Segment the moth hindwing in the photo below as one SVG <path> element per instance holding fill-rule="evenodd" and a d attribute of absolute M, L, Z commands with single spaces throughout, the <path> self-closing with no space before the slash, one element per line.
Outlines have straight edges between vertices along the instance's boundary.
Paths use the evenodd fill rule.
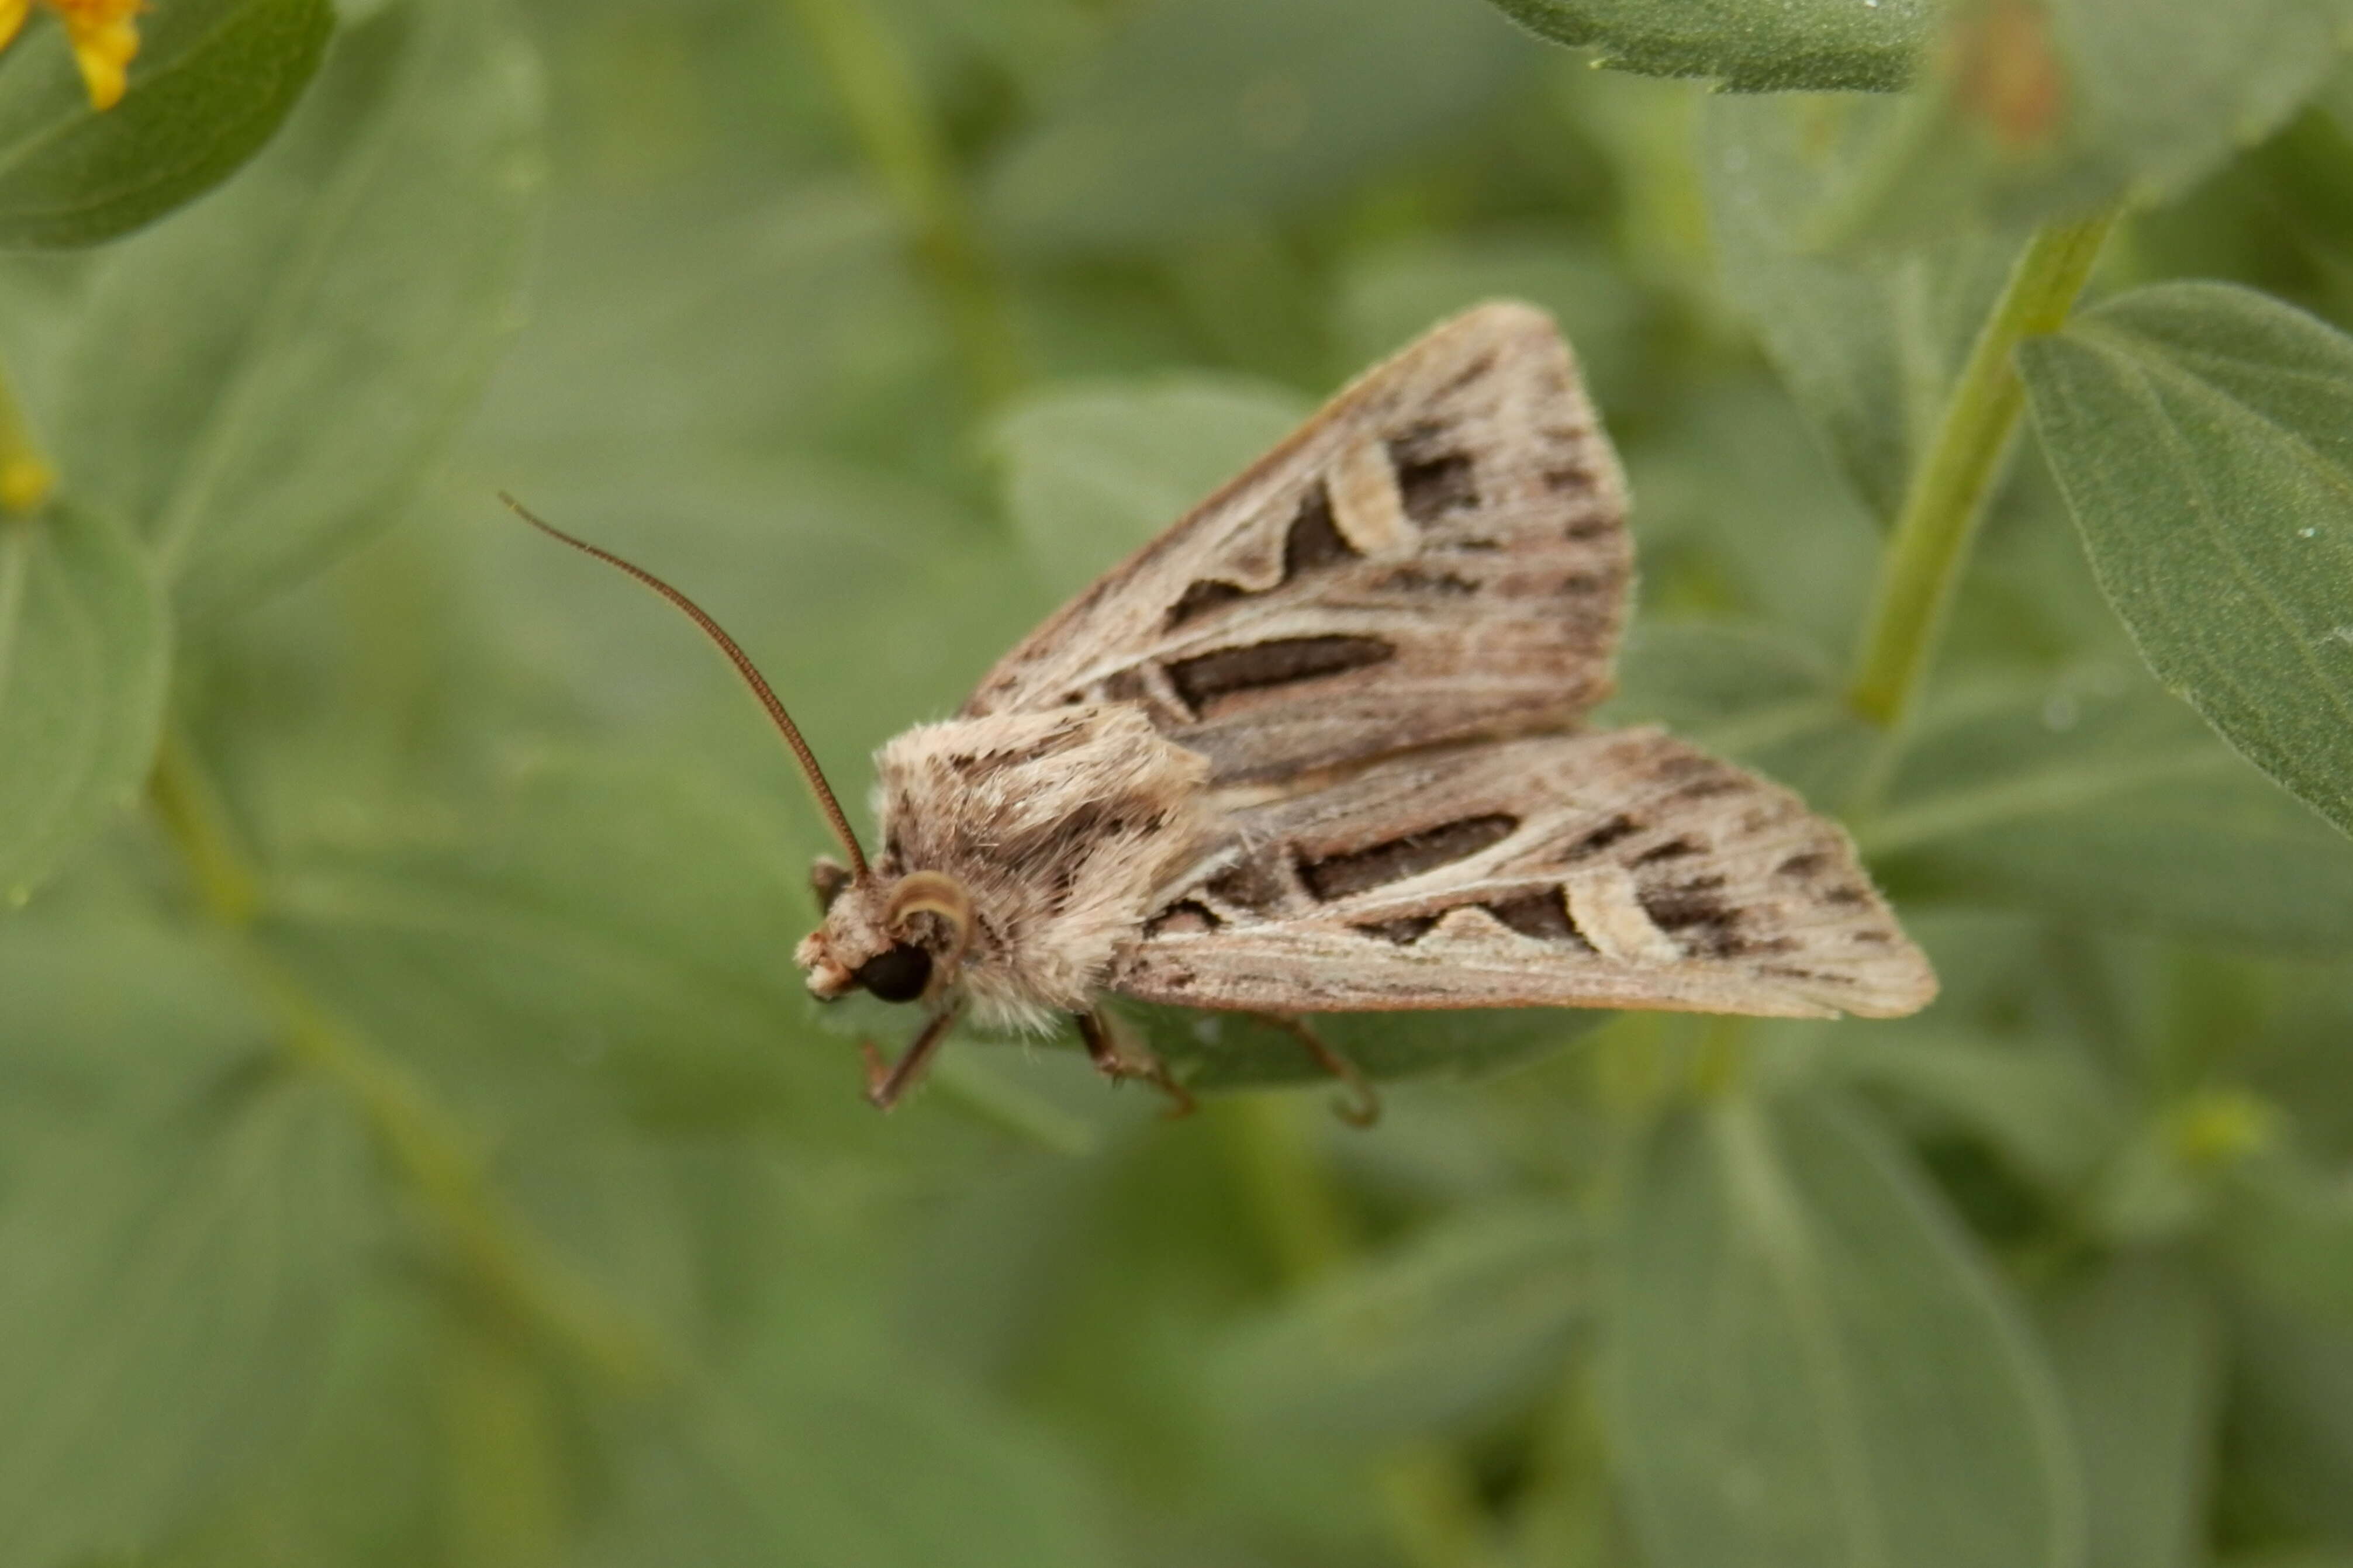
<path fill-rule="evenodd" d="M 852 864 L 819 869 L 825 920 L 796 954 L 820 998 L 857 990 L 924 1005 L 931 1020 L 894 1067 L 874 1064 L 871 1096 L 890 1104 L 913 1081 L 961 1008 L 997 1026 L 1039 1027 L 1073 1015 L 1099 1067 L 1176 1085 L 1120 1043 L 1097 1009 L 1104 994 L 1293 1017 L 1316 1012 L 1538 1005 L 1685 1009 L 1761 1015 L 1905 1015 L 1934 996 L 1935 976 L 1862 872 L 1847 836 L 1787 792 L 1652 729 L 1593 731 L 1584 718 L 1608 693 L 1632 572 L 1625 484 L 1566 346 L 1542 311 L 1500 301 L 1455 317 L 1361 377 L 1272 451 L 1050 617 L 988 672 L 955 718 L 904 731 L 877 755 L 881 849 L 870 866 L 784 711 L 723 634 L 665 584 L 637 574 L 695 614 L 752 680 L 801 759 Z M 1299 1037 L 1337 1071 L 1347 1066 L 1303 1030 Z"/>

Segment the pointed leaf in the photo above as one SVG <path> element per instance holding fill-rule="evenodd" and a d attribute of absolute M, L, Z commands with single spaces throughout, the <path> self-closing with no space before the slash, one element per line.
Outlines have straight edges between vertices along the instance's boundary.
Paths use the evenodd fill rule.
<path fill-rule="evenodd" d="M 1940 9 L 1934 0 L 1809 0 L 1764 7 L 1730 0 L 1493 0 L 1504 13 L 1542 37 L 1561 44 L 1591 48 L 1606 67 L 1652 75 L 1714 78 L 1736 91 L 1860 89 L 1893 91 L 1908 83 Z"/>
<path fill-rule="evenodd" d="M 335 23 L 330 0 L 174 0 L 139 16 L 140 46 L 123 100 L 105 110 L 92 109 L 57 24 L 39 26 L 0 58 L 0 247 L 88 246 L 121 235 L 205 193 L 241 165 L 272 136 L 315 71 Z"/>
<path fill-rule="evenodd" d="M 2014 247 L 1999 237 L 1967 236 L 1914 253 L 1851 258 L 1802 254 L 1783 228 L 1787 215 L 1817 196 L 1819 181 L 1805 122 L 1771 100 L 1719 96 L 1707 103 L 1704 155 L 1710 226 L 1725 289 L 1748 316 L 1781 377 L 1847 476 L 1883 521 L 1892 520 L 1972 341 L 2006 279 Z"/>
<path fill-rule="evenodd" d="M 1764 1107 L 1741 1102 L 1665 1123 L 1636 1173 L 1623 1226 L 1623 1279 L 1612 1312 L 1606 1379 L 1618 1426 L 1612 1438 L 1647 1559 L 1661 1568 L 1771 1567 L 2070 1568 L 2081 1560 L 2080 1504 L 2054 1388 L 2000 1287 L 1901 1157 L 1859 1117 L 1823 1100 Z"/>
<path fill-rule="evenodd" d="M 2257 765 L 2348 833 L 2353 833 L 2353 340 L 2296 310 L 2234 286 L 2185 282 L 2137 290 L 2077 318 L 2062 335 L 2025 345 L 2021 355 L 2037 427 L 2105 590 L 2154 670 Z"/>

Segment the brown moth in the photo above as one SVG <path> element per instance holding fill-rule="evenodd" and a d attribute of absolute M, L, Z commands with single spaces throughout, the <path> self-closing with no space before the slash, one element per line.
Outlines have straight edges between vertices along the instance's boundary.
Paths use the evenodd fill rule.
<path fill-rule="evenodd" d="M 1101 1006 L 1105 994 L 1267 1016 L 1371 1099 L 1351 1067 L 1294 1017 L 1317 1012 L 1526 1005 L 1670 1009 L 1768 1016 L 1905 1016 L 1933 998 L 1936 978 L 1862 869 L 1847 835 L 1784 790 L 1651 728 L 1591 731 L 1581 721 L 1609 692 L 1632 571 L 1625 482 L 1567 349 L 1546 314 L 1525 304 L 1493 301 L 1451 320 L 1363 375 L 1277 447 L 1055 614 L 990 670 L 955 717 L 903 731 L 876 755 L 880 853 L 869 862 L 803 740 L 740 648 L 675 589 L 589 545 L 685 608 L 733 658 L 797 753 L 850 863 L 817 863 L 823 921 L 795 953 L 813 994 L 921 1004 L 929 1019 L 894 1066 L 869 1053 L 870 1099 L 887 1109 L 911 1087 L 960 1014 L 993 1028 L 1042 1029 L 1073 1017 L 1098 1068 L 1185 1092 L 1149 1056 L 1118 1044 Z"/>

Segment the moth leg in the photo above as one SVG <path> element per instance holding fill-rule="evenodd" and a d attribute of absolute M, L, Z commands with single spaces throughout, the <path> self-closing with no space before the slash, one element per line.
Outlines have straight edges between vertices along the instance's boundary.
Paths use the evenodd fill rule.
<path fill-rule="evenodd" d="M 932 1017 L 894 1064 L 887 1064 L 871 1042 L 860 1040 L 860 1048 L 865 1064 L 867 1079 L 866 1097 L 877 1109 L 890 1111 L 921 1078 L 955 1022 L 957 1014 L 953 1008 Z"/>
<path fill-rule="evenodd" d="M 1356 1065 L 1295 1016 L 1257 1011 L 1247 1015 L 1288 1034 L 1301 1044 L 1319 1066 L 1341 1082 L 1347 1093 L 1333 1106 L 1335 1115 L 1354 1127 L 1367 1128 L 1377 1122 L 1382 1110 L 1378 1092 Z"/>
<path fill-rule="evenodd" d="M 1120 1049 L 1111 1019 L 1098 1009 L 1072 1015 L 1091 1061 L 1098 1070 L 1115 1083 L 1131 1078 L 1148 1081 L 1171 1100 L 1167 1114 L 1172 1118 L 1188 1115 L 1198 1108 L 1196 1099 L 1185 1086 L 1176 1080 L 1157 1057 L 1139 1047 L 1140 1056 L 1129 1056 Z"/>

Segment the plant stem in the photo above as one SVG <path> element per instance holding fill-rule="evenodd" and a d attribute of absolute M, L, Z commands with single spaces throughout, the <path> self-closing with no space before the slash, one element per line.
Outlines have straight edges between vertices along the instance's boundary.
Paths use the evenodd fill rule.
<path fill-rule="evenodd" d="M 150 799 L 167 837 L 190 873 L 204 910 L 230 938 L 239 963 L 279 1019 L 281 1048 L 290 1064 L 338 1084 L 355 1101 L 393 1169 L 431 1218 L 468 1283 L 491 1306 L 617 1384 L 641 1386 L 667 1375 L 666 1357 L 649 1339 L 572 1273 L 508 1212 L 492 1190 L 483 1158 L 455 1116 L 437 1103 L 400 1065 L 373 1050 L 310 994 L 298 977 L 254 936 L 253 927 L 268 910 L 265 889 L 216 792 L 183 738 L 168 731 L 151 778 Z"/>
<path fill-rule="evenodd" d="M 1937 643 L 1975 532 L 2022 410 L 2023 390 L 2011 359 L 2021 339 L 2058 331 L 2080 292 L 2116 215 L 2111 211 L 2080 223 L 2045 226 L 2031 239 L 1970 352 L 1926 453 L 1915 472 L 1882 563 L 1868 626 L 1859 649 L 1848 701 L 1861 716 L 1882 730 L 1896 731 L 1906 717 Z"/>
<path fill-rule="evenodd" d="M 1345 1263 L 1358 1249 L 1358 1239 L 1313 1141 L 1300 1125 L 1298 1101 L 1272 1094 L 1254 1094 L 1219 1107 L 1233 1162 L 1286 1286 L 1298 1289 Z M 1415 1568 L 1483 1568 L 1492 1561 L 1475 1489 L 1460 1459 L 1436 1442 L 1397 1444 L 1376 1458 L 1370 1468 L 1399 1557 Z"/>
<path fill-rule="evenodd" d="M 1000 405 L 1020 386 L 1025 372 L 1008 299 L 978 236 L 946 150 L 927 114 L 907 57 L 866 0 L 791 0 L 867 158 L 904 221 L 915 258 L 937 296 L 953 334 L 971 397 L 983 412 Z"/>
<path fill-rule="evenodd" d="M 0 372 L 0 515 L 22 517 L 35 512 L 46 502 L 55 487 L 56 474 L 35 441 L 4 370 Z"/>

